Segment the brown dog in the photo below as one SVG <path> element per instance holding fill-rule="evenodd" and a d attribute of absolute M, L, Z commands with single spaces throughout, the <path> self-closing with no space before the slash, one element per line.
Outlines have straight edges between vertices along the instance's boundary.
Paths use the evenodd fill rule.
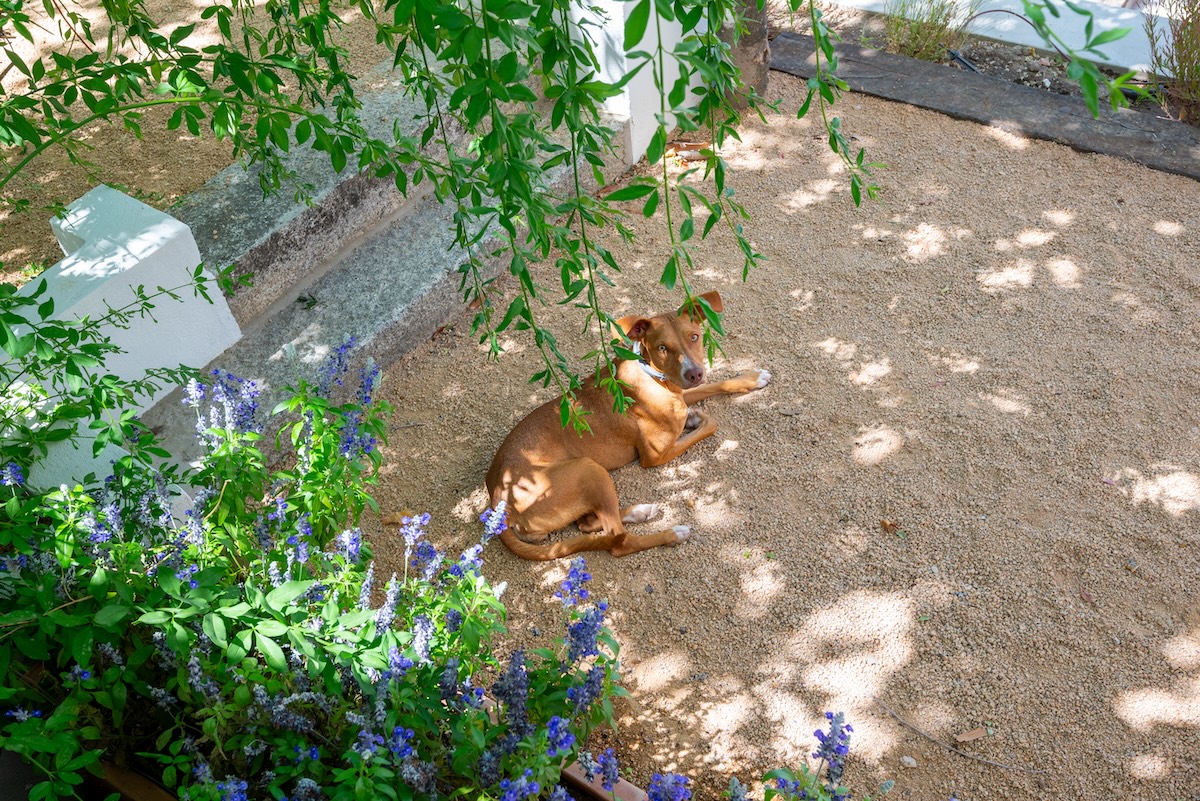
<path fill-rule="evenodd" d="M 642 357 L 640 361 L 618 360 L 616 372 L 633 404 L 624 415 L 613 411 L 611 397 L 592 377 L 576 397 L 592 431 L 581 436 L 561 425 L 559 399 L 540 406 L 518 423 L 502 443 L 485 478 L 492 505 L 506 501 L 508 527 L 501 536 L 505 545 L 516 554 L 528 559 L 549 560 L 588 550 L 606 550 L 619 557 L 660 545 L 674 545 L 688 537 L 688 526 L 678 526 L 646 536 L 629 536 L 623 524 L 646 522 L 658 513 L 654 503 L 621 508 L 609 471 L 638 459 L 646 469 L 667 463 L 718 430 L 713 418 L 688 407 L 716 394 L 739 394 L 766 386 L 772 376 L 766 371 L 752 370 L 716 384 L 706 384 L 700 310 L 694 306 L 677 315 L 665 314 L 650 318 L 628 316 L 617 321 Z M 550 544 L 537 544 L 551 533 L 577 521 L 581 535 Z M 723 311 L 717 291 L 701 295 L 714 311 Z"/>

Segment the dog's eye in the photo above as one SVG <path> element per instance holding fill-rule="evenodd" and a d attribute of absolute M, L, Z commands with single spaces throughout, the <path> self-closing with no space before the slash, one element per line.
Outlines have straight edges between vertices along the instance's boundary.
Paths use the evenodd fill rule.
<path fill-rule="evenodd" d="M 659 345 L 658 350 L 663 353 L 666 353 L 668 349 L 667 346 L 663 345 Z"/>
<path fill-rule="evenodd" d="M 691 342 L 695 342 L 699 339 L 699 335 L 695 333 L 691 335 Z"/>

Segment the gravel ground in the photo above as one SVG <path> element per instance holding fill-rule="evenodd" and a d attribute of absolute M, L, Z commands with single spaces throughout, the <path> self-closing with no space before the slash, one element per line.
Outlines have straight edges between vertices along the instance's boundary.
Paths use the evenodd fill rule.
<path fill-rule="evenodd" d="M 693 526 L 691 542 L 618 560 L 601 553 L 589 558 L 597 597 L 608 598 L 632 698 L 619 707 L 620 731 L 595 743 L 615 745 L 633 780 L 644 785 L 655 770 L 691 774 L 700 799 L 717 799 L 732 774 L 746 780 L 805 758 L 824 710 L 844 711 L 854 730 L 849 778 L 857 797 L 894 778 L 893 796 L 906 799 L 1193 798 L 1200 794 L 1200 613 L 1194 596 L 1200 557 L 1200 186 L 1189 180 L 866 97 L 848 96 L 839 107 L 847 129 L 886 170 L 881 201 L 855 210 L 844 178 L 812 120 L 751 123 L 728 156 L 756 245 L 770 260 L 743 284 L 735 248 L 723 234 L 700 246 L 696 286 L 723 292 L 729 336 L 713 378 L 760 366 L 776 374 L 765 391 L 705 402 L 720 432 L 666 467 L 615 471 L 623 503 L 658 502 L 665 510 L 661 524 Z M 548 394 L 526 383 L 538 361 L 519 338 L 499 363 L 489 363 L 462 321 L 386 372 L 396 411 L 380 497 L 385 511 L 431 511 L 435 539 L 450 549 L 475 539 L 484 471 L 508 428 Z M 543 642 L 555 617 L 551 595 L 567 564 L 522 562 L 495 543 L 487 554 L 492 581 L 506 581 L 513 645 Z M 604 298 L 617 314 L 663 311 L 679 302 L 655 283 L 668 248 L 661 210 L 618 255 L 626 268 Z M 574 317 L 545 308 L 564 345 L 583 353 Z M 375 538 L 384 570 L 395 569 L 402 545 L 390 529 Z M 770 93 L 797 107 L 802 82 L 773 72 Z"/>

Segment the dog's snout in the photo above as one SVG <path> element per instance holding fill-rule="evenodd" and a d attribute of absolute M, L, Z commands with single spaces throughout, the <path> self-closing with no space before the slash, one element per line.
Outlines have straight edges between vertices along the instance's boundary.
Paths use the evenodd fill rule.
<path fill-rule="evenodd" d="M 688 361 L 683 366 L 683 376 L 684 382 L 687 387 L 694 387 L 703 383 L 706 375 L 704 367 Z"/>

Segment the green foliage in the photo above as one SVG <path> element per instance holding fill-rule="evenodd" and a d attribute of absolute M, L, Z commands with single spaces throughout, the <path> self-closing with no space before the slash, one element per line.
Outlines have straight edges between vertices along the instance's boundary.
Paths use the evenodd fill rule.
<path fill-rule="evenodd" d="M 1148 8 L 1144 27 L 1151 46 L 1152 66 L 1160 85 L 1160 96 L 1167 111 L 1178 115 L 1179 119 L 1200 126 L 1200 0 L 1164 0 Z M 1154 15 L 1160 13 L 1166 18 L 1168 34 L 1154 24 Z"/>
<path fill-rule="evenodd" d="M 946 50 L 961 48 L 967 37 L 963 22 L 977 12 L 983 0 L 968 0 L 964 5 L 954 0 L 889 0 L 885 5 L 885 33 L 888 51 L 924 60 L 942 62 L 946 60 Z"/>
<path fill-rule="evenodd" d="M 428 517 L 404 521 L 405 571 L 375 593 L 371 551 L 356 523 L 371 501 L 388 407 L 373 397 L 380 371 L 369 362 L 360 370 L 357 391 L 350 401 L 333 399 L 349 371 L 350 341 L 334 352 L 314 382 L 300 378 L 267 425 L 259 422 L 258 387 L 220 370 L 188 380 L 185 394 L 208 452 L 199 468 L 169 477 L 155 470 L 153 456 L 168 456 L 134 422 L 126 404 L 149 385 L 107 375 L 103 361 L 116 350 L 104 333 L 120 320 L 151 311 L 153 296 L 139 291 L 139 300 L 101 320 L 67 325 L 37 293 L 6 310 L 6 350 L 23 355 L 0 366 L 8 397 L 22 400 L 0 444 L 0 705 L 0 748 L 18 753 L 42 774 L 32 799 L 70 798 L 102 759 L 139 765 L 190 799 L 415 799 L 447 792 L 487 798 L 503 780 L 528 774 L 549 787 L 595 725 L 610 719 L 617 645 L 601 624 L 603 605 L 565 608 L 563 634 L 552 647 L 528 654 L 492 707 L 483 698 L 484 685 L 505 669 L 493 653 L 506 616 L 498 592 L 480 574 L 482 543 L 449 560 L 424 538 Z M 77 442 L 85 425 L 108 432 L 109 418 L 119 421 L 112 435 L 132 451 L 105 481 L 53 488 L 34 487 L 26 478 L 54 439 Z M 504 514 L 492 512 L 484 535 L 495 536 Z M 285 454 L 263 449 L 273 441 L 291 446 Z"/>
<path fill-rule="evenodd" d="M 1047 44 L 1051 46 L 1068 61 L 1067 73 L 1069 78 L 1078 83 L 1084 102 L 1093 116 L 1098 116 L 1101 87 L 1107 92 L 1110 105 L 1114 110 L 1129 105 L 1125 93 L 1145 96 L 1145 90 L 1129 84 L 1136 74 L 1131 71 L 1112 80 L 1105 76 L 1087 56 L 1104 58 L 1102 46 L 1122 38 L 1130 32 L 1131 28 L 1115 28 L 1096 33 L 1094 15 L 1092 11 L 1069 0 L 1062 0 L 1067 9 L 1084 20 L 1084 43 L 1076 50 L 1050 29 L 1050 18 L 1060 18 L 1062 13 L 1053 0 L 1023 0 L 1025 17 Z"/>
<path fill-rule="evenodd" d="M 742 0 L 633 0 L 624 27 L 624 46 L 631 68 L 611 82 L 600 78 L 596 18 L 574 13 L 574 0 L 458 0 L 387 0 L 357 3 L 409 95 L 419 103 L 418 132 L 410 138 L 398 121 L 389 136 L 374 136 L 365 125 L 346 51 L 336 42 L 343 10 L 320 0 L 237 0 L 204 8 L 200 18 L 216 22 L 218 40 L 198 46 L 190 24 L 172 28 L 151 17 L 141 0 L 106 7 L 107 35 L 99 37 L 77 5 L 46 3 L 44 12 L 58 25 L 65 45 L 26 64 L 11 47 L 0 48 L 25 81 L 24 89 L 0 97 L 0 141 L 20 154 L 0 177 L 0 189 L 17 208 L 30 202 L 12 194 L 12 182 L 45 150 L 58 146 L 74 161 L 87 163 L 86 145 L 78 132 L 97 121 L 116 123 L 140 137 L 144 111 L 160 106 L 172 109 L 167 127 L 229 140 L 236 156 L 258 167 L 264 193 L 298 180 L 285 156 L 298 145 L 322 151 L 336 170 L 354 169 L 393 179 L 402 192 L 427 182 L 438 199 L 452 207 L 464 299 L 477 310 L 472 325 L 493 356 L 501 354 L 500 334 L 508 328 L 529 333 L 542 359 L 533 379 L 562 392 L 564 417 L 578 428 L 587 427 L 570 398 L 581 384 L 575 358 L 563 352 L 540 314 L 548 301 L 574 305 L 596 338 L 587 359 L 599 374 L 623 342 L 610 338 L 611 320 L 596 291 L 620 272 L 610 242 L 631 237 L 626 214 L 657 215 L 669 235 L 659 274 L 662 285 L 692 302 L 695 250 L 718 225 L 726 228 L 743 256 L 743 279 L 762 258 L 745 234 L 746 211 L 736 199 L 723 153 L 741 121 L 738 98 L 760 115 L 776 108 L 744 87 L 721 28 L 743 31 Z M 649 72 L 659 90 L 658 123 L 646 155 L 656 171 L 628 189 L 605 196 L 603 166 L 613 150 L 613 133 L 602 117 L 603 103 L 640 72 Z M 838 77 L 834 38 L 812 0 L 788 0 L 791 12 L 808 10 L 817 47 L 817 69 L 799 116 L 816 106 L 830 147 L 842 160 L 855 204 L 879 192 L 871 177 L 881 165 L 868 161 L 829 110 L 846 86 Z M 667 145 L 674 130 L 704 137 L 703 161 L 682 169 L 673 166 Z M 0 8 L 0 27 L 32 42 L 35 19 L 24 0 Z M 1102 78 L 1092 65 L 1073 56 L 1071 67 L 1094 111 Z M 1048 41 L 1054 38 L 1044 22 L 1055 6 L 1026 0 L 1026 12 Z M 493 265 L 502 265 L 514 279 L 511 297 L 504 299 L 493 284 Z M 1091 17 L 1084 52 L 1091 52 L 1120 33 L 1091 33 Z M 677 25 L 682 38 L 670 48 L 661 39 L 666 25 Z M 618 382 L 610 381 L 617 409 L 627 405 Z M 718 347 L 715 329 L 709 324 L 705 337 L 710 354 Z"/>

